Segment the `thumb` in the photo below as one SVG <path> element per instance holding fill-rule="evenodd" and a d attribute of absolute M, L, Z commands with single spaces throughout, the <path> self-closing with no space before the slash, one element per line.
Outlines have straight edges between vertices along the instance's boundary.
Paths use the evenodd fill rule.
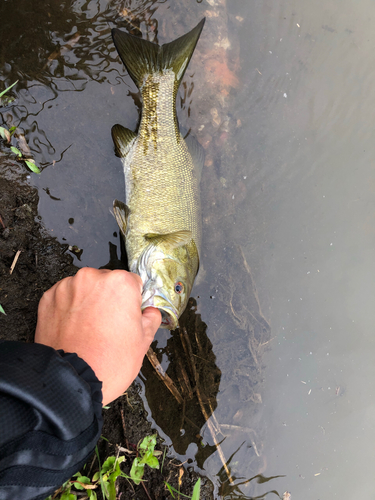
<path fill-rule="evenodd" d="M 160 311 L 156 308 L 152 307 L 147 307 L 142 314 L 142 324 L 145 335 L 149 338 L 150 344 L 154 338 L 155 334 L 161 323 L 161 315 Z"/>

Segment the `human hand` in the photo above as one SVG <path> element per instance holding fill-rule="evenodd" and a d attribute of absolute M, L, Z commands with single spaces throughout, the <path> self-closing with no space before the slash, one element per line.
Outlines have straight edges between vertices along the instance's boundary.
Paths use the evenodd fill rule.
<path fill-rule="evenodd" d="M 142 281 L 138 275 L 121 270 L 99 270 L 91 268 L 81 268 L 75 276 L 66 278 L 55 284 L 52 288 L 45 292 L 39 304 L 35 342 L 47 345 L 57 350 L 62 349 L 66 352 L 75 353 L 89 364 L 103 385 L 103 406 L 117 398 L 128 388 L 139 372 L 145 355 L 161 322 L 161 315 L 158 309 L 150 307 L 141 312 L 142 293 Z"/>

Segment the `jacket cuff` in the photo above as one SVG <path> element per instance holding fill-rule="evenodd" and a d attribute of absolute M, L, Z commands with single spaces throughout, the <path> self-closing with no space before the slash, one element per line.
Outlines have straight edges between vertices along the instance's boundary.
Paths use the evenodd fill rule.
<path fill-rule="evenodd" d="M 57 350 L 61 357 L 71 365 L 77 373 L 77 375 L 83 379 L 90 387 L 95 416 L 96 416 L 99 422 L 102 422 L 102 382 L 98 379 L 93 370 L 86 362 L 75 353 L 67 353 L 62 350 Z"/>

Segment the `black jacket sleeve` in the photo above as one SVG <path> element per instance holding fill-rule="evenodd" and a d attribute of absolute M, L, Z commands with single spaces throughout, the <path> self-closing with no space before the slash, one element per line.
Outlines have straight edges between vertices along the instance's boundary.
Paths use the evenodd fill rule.
<path fill-rule="evenodd" d="M 100 436 L 102 425 L 101 406 L 102 398 L 101 385 L 90 366 L 75 354 L 64 353 L 41 344 L 25 344 L 20 342 L 0 341 L 0 500 L 43 500 L 81 468 L 91 455 Z"/>

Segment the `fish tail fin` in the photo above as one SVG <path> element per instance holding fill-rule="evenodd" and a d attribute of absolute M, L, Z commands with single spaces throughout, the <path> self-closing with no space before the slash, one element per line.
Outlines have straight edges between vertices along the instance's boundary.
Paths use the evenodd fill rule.
<path fill-rule="evenodd" d="M 115 46 L 129 74 L 138 88 L 141 88 L 147 75 L 163 72 L 165 70 L 172 69 L 175 75 L 177 86 L 180 82 L 191 58 L 199 38 L 205 22 L 204 17 L 197 26 L 188 33 L 173 41 L 160 46 L 143 39 L 131 35 L 118 29 L 112 29 L 112 35 Z"/>

